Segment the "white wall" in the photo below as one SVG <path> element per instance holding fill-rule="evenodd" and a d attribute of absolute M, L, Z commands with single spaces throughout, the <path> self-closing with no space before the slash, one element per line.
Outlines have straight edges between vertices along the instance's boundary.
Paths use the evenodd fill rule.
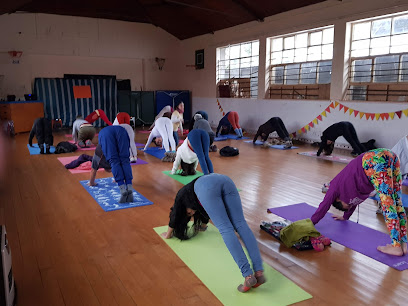
<path fill-rule="evenodd" d="M 266 18 L 264 22 L 253 22 L 216 32 L 212 35 L 206 35 L 182 41 L 181 69 L 184 83 L 189 84 L 193 94 L 193 112 L 202 109 L 208 112 L 213 125 L 217 126 L 218 120 L 222 117 L 216 102 L 216 48 L 235 43 L 258 39 L 260 40 L 259 90 L 257 99 L 219 99 L 225 112 L 232 110 L 239 112 L 241 126 L 254 133 L 259 126 L 275 115 L 282 118 L 290 133 L 298 130 L 315 118 L 334 100 L 354 109 L 372 113 L 392 112 L 408 108 L 408 103 L 348 102 L 342 101 L 347 84 L 346 79 L 347 74 L 348 34 L 348 22 L 361 19 L 408 10 L 408 1 L 387 0 L 350 0 L 336 1 L 332 0 L 278 15 Z M 328 25 L 335 25 L 335 43 L 331 90 L 331 100 L 321 101 L 297 100 L 272 100 L 262 99 L 267 89 L 265 71 L 267 61 L 265 57 L 266 39 L 270 37 Z M 391 148 L 397 140 L 408 133 L 408 118 L 404 115 L 399 119 L 381 121 L 361 119 L 335 110 L 314 128 L 299 137 L 312 141 L 319 141 L 322 131 L 333 123 L 340 121 L 349 121 L 353 123 L 362 142 L 373 138 L 377 141 L 376 145 Z M 194 61 L 194 50 L 205 49 L 205 70 L 196 70 L 184 66 Z M 339 139 L 336 144 L 345 144 L 345 139 Z"/>
<path fill-rule="evenodd" d="M 7 94 L 14 94 L 21 98 L 24 93 L 31 92 L 34 77 L 63 77 L 64 73 L 81 74 L 96 74 L 115 75 L 120 79 L 131 79 L 132 90 L 179 89 L 177 78 L 172 77 L 178 69 L 180 41 L 163 30 L 152 25 L 99 19 L 42 14 L 13 14 L 0 16 L 0 75 L 4 76 L 0 93 L 2 98 Z M 13 64 L 7 52 L 13 50 L 24 51 L 19 64 Z M 167 58 L 163 70 L 159 71 L 154 57 Z"/>

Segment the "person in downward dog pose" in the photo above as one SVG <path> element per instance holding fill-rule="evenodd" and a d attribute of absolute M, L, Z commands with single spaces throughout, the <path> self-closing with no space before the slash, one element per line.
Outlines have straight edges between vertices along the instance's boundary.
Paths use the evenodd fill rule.
<path fill-rule="evenodd" d="M 381 202 L 381 208 L 388 230 L 389 230 L 392 243 L 384 246 L 378 246 L 377 250 L 384 253 L 397 256 L 401 256 L 407 254 L 407 234 L 406 229 L 407 223 L 407 219 L 405 211 L 401 201 L 401 182 L 400 163 L 396 154 L 387 149 L 375 149 L 360 155 L 348 164 L 330 183 L 323 201 L 320 204 L 318 208 L 311 218 L 313 224 L 317 224 L 325 215 L 329 209 L 331 205 L 340 210 L 344 211 L 343 216 L 332 216 L 336 220 L 348 220 L 353 213 L 357 206 L 370 196 L 375 188 L 379 195 Z"/>
<path fill-rule="evenodd" d="M 181 163 L 183 171 L 181 175 L 192 175 L 196 174 L 196 169 L 199 161 L 204 174 L 213 173 L 213 166 L 208 154 L 209 150 L 210 143 L 210 139 L 207 132 L 203 130 L 195 129 L 188 134 L 186 139 L 181 146 L 177 149 L 176 158 L 173 164 L 171 174 L 175 174 Z"/>
<path fill-rule="evenodd" d="M 238 113 L 234 111 L 229 111 L 219 122 L 219 124 L 216 131 L 216 137 L 218 137 L 221 128 L 221 134 L 228 134 L 231 129 L 233 129 L 235 133 L 236 133 L 238 137 L 243 137 L 243 134 L 242 129 L 239 124 L 239 118 Z"/>
<path fill-rule="evenodd" d="M 173 207 L 171 208 L 169 226 L 167 232 L 162 233 L 162 237 L 169 239 L 173 237 L 183 240 L 191 238 L 188 234 L 188 222 L 194 217 L 194 236 L 200 231 L 205 231 L 210 218 L 219 231 L 229 251 L 239 268 L 244 279 L 244 283 L 239 285 L 237 289 L 241 292 L 246 292 L 252 288 L 260 286 L 266 281 L 263 271 L 263 265 L 257 242 L 243 215 L 241 200 L 236 186 L 230 178 L 221 174 L 213 173 L 199 177 L 180 189 L 176 196 Z M 252 263 L 252 269 L 251 267 L 236 234 L 237 231 L 247 250 Z"/>

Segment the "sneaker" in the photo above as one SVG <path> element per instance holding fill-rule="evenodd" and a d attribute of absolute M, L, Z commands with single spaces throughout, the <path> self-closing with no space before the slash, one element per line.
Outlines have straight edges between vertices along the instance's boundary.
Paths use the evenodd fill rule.
<path fill-rule="evenodd" d="M 81 148 L 85 148 L 86 146 L 86 145 L 83 141 L 79 141 L 78 144 L 79 147 Z"/>
<path fill-rule="evenodd" d="M 330 183 L 324 183 L 323 187 L 322 188 L 322 193 L 327 193 L 327 192 L 329 189 Z"/>
<path fill-rule="evenodd" d="M 288 149 L 292 147 L 293 145 L 292 141 L 291 140 L 287 140 L 286 142 L 285 140 L 284 147 L 286 149 Z"/>
<path fill-rule="evenodd" d="M 263 271 L 256 271 L 255 274 L 255 278 L 257 279 L 257 283 L 253 286 L 252 287 L 252 288 L 256 288 L 260 286 L 261 285 L 266 282 L 266 279 L 263 273 Z"/>
<path fill-rule="evenodd" d="M 42 145 L 40 148 L 40 154 L 44 154 L 44 148 Z"/>
<path fill-rule="evenodd" d="M 254 275 L 250 275 L 246 277 L 245 278 L 244 284 L 239 285 L 237 289 L 241 292 L 243 293 L 248 291 L 252 288 L 251 287 L 257 284 L 257 280 Z"/>
<path fill-rule="evenodd" d="M 85 142 L 86 146 L 92 146 L 93 144 L 91 140 L 88 140 Z"/>

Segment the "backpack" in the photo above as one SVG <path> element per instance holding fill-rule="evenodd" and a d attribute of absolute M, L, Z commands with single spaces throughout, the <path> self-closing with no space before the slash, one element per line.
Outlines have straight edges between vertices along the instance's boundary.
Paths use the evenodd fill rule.
<path fill-rule="evenodd" d="M 78 149 L 76 145 L 68 142 L 67 141 L 63 141 L 63 142 L 58 143 L 55 149 L 55 154 L 68 153 L 74 152 Z"/>
<path fill-rule="evenodd" d="M 239 149 L 237 148 L 232 147 L 228 146 L 226 146 L 221 149 L 220 150 L 219 152 L 221 156 L 226 156 L 226 157 L 239 155 Z"/>

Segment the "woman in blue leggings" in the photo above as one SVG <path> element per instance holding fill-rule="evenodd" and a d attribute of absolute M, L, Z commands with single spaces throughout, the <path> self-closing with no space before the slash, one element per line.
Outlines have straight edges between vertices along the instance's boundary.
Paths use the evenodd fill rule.
<path fill-rule="evenodd" d="M 214 172 L 212 163 L 209 156 L 210 138 L 207 132 L 203 130 L 196 129 L 189 132 L 187 138 L 190 145 L 191 143 L 191 148 L 197 156 L 199 162 L 203 172 L 205 174 L 213 173 Z"/>
<path fill-rule="evenodd" d="M 102 129 L 99 134 L 99 143 L 105 156 L 111 167 L 112 173 L 120 189 L 121 197 L 118 203 L 133 202 L 133 194 L 132 181 L 133 177 L 129 156 L 130 140 L 127 131 L 121 126 L 115 126 L 111 125 Z"/>
<path fill-rule="evenodd" d="M 174 205 L 171 209 L 168 231 L 162 234 L 164 238 L 168 239 L 174 236 L 182 240 L 190 238 L 187 233 L 189 220 L 194 216 L 194 231 L 193 236 L 199 232 L 205 230 L 210 218 L 219 231 L 228 249 L 241 271 L 242 275 L 245 279 L 244 283 L 238 286 L 239 292 L 245 292 L 264 283 L 266 280 L 263 274 L 263 270 L 262 261 L 256 240 L 244 217 L 241 201 L 237 188 L 231 179 L 224 175 L 212 173 L 212 174 L 202 176 L 184 186 L 177 194 Z M 252 262 L 252 269 L 251 267 L 235 232 L 239 234 L 247 250 Z"/>

